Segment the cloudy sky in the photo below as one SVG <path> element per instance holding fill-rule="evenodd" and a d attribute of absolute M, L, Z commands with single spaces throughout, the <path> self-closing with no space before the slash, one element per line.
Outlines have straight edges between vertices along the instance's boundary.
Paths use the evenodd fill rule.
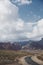
<path fill-rule="evenodd" d="M 12 42 L 17 41 L 30 40 L 38 41 L 42 39 L 43 37 L 43 0 L 0 0 L 0 42 L 3 41 L 3 42 L 8 41 Z"/>

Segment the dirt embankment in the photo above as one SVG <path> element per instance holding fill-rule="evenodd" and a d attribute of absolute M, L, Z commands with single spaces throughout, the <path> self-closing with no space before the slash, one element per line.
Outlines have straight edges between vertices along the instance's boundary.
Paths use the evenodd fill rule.
<path fill-rule="evenodd" d="M 23 65 L 29 65 L 25 60 L 26 56 L 23 57 L 22 56 L 19 60 L 19 63 Z"/>
<path fill-rule="evenodd" d="M 32 56 L 31 59 L 35 62 L 41 65 L 43 65 L 43 61 L 40 60 L 36 57 L 38 56 Z"/>

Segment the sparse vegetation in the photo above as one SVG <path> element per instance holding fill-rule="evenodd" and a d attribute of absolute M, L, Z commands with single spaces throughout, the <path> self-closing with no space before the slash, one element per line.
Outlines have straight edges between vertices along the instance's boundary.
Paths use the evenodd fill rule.
<path fill-rule="evenodd" d="M 17 59 L 18 61 L 18 58 L 23 57 L 21 56 L 32 55 L 32 53 L 21 51 L 14 51 L 8 50 L 10 51 L 6 50 L 0 50 L 0 65 L 4 65 L 9 64 L 15 62 L 15 59 L 18 63 Z"/>
<path fill-rule="evenodd" d="M 38 58 L 38 59 L 43 61 L 43 55 L 40 55 L 36 57 Z"/>

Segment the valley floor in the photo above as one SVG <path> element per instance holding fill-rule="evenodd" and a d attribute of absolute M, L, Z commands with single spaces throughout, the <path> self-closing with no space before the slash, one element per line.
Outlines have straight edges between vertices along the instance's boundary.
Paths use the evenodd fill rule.
<path fill-rule="evenodd" d="M 33 50 L 33 52 L 29 51 L 31 52 L 23 51 L 16 51 L 4 50 L 0 50 L 0 65 L 39 65 L 43 65 L 41 61 L 40 62 L 39 59 L 36 58 L 37 55 L 41 55 L 42 54 L 43 56 L 43 52 L 42 50 L 40 54 L 40 52 L 36 53 L 35 54 Z M 39 63 L 41 62 L 41 64 Z M 9 61 L 10 61 L 10 62 L 9 63 Z"/>
<path fill-rule="evenodd" d="M 20 60 L 19 63 L 23 65 L 43 65 L 43 61 L 39 60 L 36 56 L 28 57 L 30 56 L 26 56 L 22 57 L 18 60 Z"/>

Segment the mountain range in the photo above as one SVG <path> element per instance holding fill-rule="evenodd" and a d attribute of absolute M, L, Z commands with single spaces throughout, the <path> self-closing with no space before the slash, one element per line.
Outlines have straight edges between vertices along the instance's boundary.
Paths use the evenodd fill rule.
<path fill-rule="evenodd" d="M 42 50 L 43 48 L 43 39 L 39 41 L 31 41 L 31 39 L 28 43 L 28 44 L 25 45 L 21 48 L 26 49 L 32 49 L 37 50 L 38 49 Z"/>
<path fill-rule="evenodd" d="M 0 50 L 23 50 L 28 49 L 32 49 L 36 50 L 37 49 L 41 49 L 42 51 L 43 47 L 43 39 L 39 41 L 33 41 L 29 40 L 31 41 L 27 41 L 15 42 L 12 43 L 8 42 L 0 42 Z"/>

